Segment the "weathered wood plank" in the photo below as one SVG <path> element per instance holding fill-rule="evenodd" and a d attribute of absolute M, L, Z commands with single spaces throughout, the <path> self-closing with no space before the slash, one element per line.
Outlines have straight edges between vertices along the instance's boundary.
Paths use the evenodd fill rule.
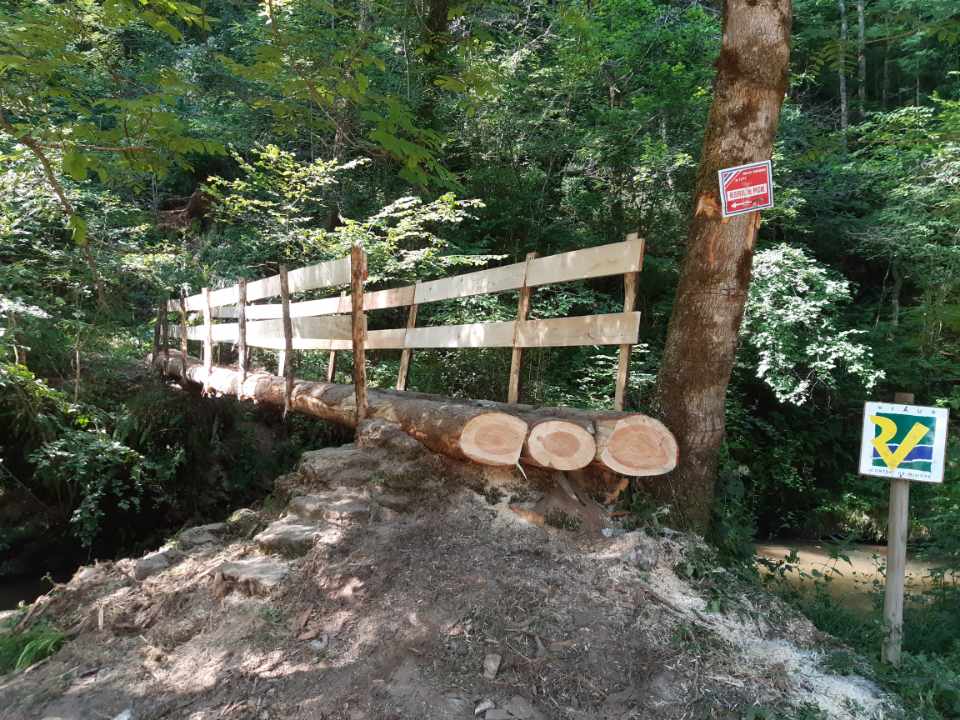
<path fill-rule="evenodd" d="M 526 275 L 526 285 L 530 287 L 590 278 L 607 276 L 639 271 L 642 263 L 643 240 L 636 238 L 624 242 L 583 249 L 536 259 L 532 261 Z"/>
<path fill-rule="evenodd" d="M 417 284 L 415 293 L 414 302 L 420 304 L 448 299 L 467 297 L 473 295 L 495 293 L 516 289 L 523 286 L 526 263 L 524 262 Z"/>
<path fill-rule="evenodd" d="M 638 337 L 640 312 L 629 312 L 598 315 L 526 321 L 518 324 L 516 336 L 517 347 L 546 347 L 625 344 L 635 344 Z"/>
<path fill-rule="evenodd" d="M 247 350 L 246 327 L 246 280 L 241 278 L 238 282 L 238 363 L 240 372 L 241 382 L 246 379 L 247 369 Z"/>
<path fill-rule="evenodd" d="M 343 286 L 350 284 L 350 257 L 344 257 L 293 270 L 288 272 L 288 282 L 290 294 L 309 290 Z"/>
<path fill-rule="evenodd" d="M 431 327 L 418 327 L 406 329 L 403 348 L 474 348 L 511 347 L 513 343 L 515 321 L 503 321 L 505 322 L 479 323 Z"/>
<path fill-rule="evenodd" d="M 289 310 L 289 274 L 285 265 L 281 263 L 280 270 L 281 297 L 283 312 L 282 320 L 284 340 L 284 349 L 281 356 L 281 364 L 282 370 L 278 373 L 285 378 L 284 417 L 289 411 L 294 378 L 293 365 L 292 321 Z"/>

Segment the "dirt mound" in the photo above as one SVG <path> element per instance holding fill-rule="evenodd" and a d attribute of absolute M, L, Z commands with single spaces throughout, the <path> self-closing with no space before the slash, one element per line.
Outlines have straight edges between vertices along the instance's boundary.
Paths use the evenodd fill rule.
<path fill-rule="evenodd" d="M 89 566 L 40 601 L 33 613 L 69 629 L 74 639 L 43 665 L 0 681 L 0 720 L 47 719 L 128 718 L 378 720 L 407 718 L 508 720 L 525 719 L 739 718 L 753 705 L 775 708 L 813 705 L 834 718 L 884 717 L 886 700 L 863 678 L 832 676 L 820 667 L 816 643 L 823 640 L 807 622 L 759 591 L 748 591 L 710 561 L 709 553 L 696 539 L 669 533 L 652 538 L 639 531 L 604 538 L 584 526 L 574 531 L 528 522 L 522 509 L 543 501 L 543 493 L 514 489 L 510 475 L 463 478 L 468 469 L 438 464 L 412 446 L 396 447 L 367 439 L 359 445 L 307 453 L 298 471 L 278 483 L 288 502 L 280 516 L 235 512 L 230 522 L 192 529 L 145 558 Z"/>

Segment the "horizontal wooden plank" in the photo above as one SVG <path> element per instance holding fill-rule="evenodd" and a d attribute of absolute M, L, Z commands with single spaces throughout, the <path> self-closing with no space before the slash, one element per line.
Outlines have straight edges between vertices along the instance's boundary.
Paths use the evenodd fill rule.
<path fill-rule="evenodd" d="M 239 323 L 212 324 L 212 337 L 214 342 L 227 343 L 233 343 L 238 341 L 239 331 Z M 206 336 L 204 325 L 195 325 L 187 327 L 187 336 L 189 340 L 204 341 Z M 168 330 L 169 334 L 173 337 L 180 338 L 180 329 L 179 325 L 169 325 Z"/>
<path fill-rule="evenodd" d="M 516 335 L 517 347 L 547 347 L 636 344 L 638 337 L 640 312 L 628 312 L 599 315 L 524 321 L 518 324 Z"/>
<path fill-rule="evenodd" d="M 480 323 L 431 327 L 417 327 L 407 329 L 403 347 L 408 348 L 457 348 L 512 347 L 515 321 L 504 322 Z"/>
<path fill-rule="evenodd" d="M 414 299 L 416 286 L 404 286 L 404 287 L 368 292 L 364 292 L 364 310 L 369 311 L 406 306 L 414 304 Z M 345 312 L 349 312 L 349 299 L 347 299 L 348 308 Z"/>
<path fill-rule="evenodd" d="M 247 283 L 247 299 L 249 303 L 257 300 L 280 295 L 280 280 L 279 275 L 274 275 L 269 277 Z"/>
<path fill-rule="evenodd" d="M 533 287 L 548 284 L 620 274 L 639 271 L 642 266 L 643 240 L 633 239 L 628 241 L 568 252 L 531 260 L 527 271 L 526 286 Z"/>
<path fill-rule="evenodd" d="M 367 350 L 376 349 L 404 349 L 404 340 L 406 332 L 406 328 L 398 328 L 392 329 L 368 331 L 365 346 Z"/>
<path fill-rule="evenodd" d="M 329 349 L 329 341 L 333 339 L 351 339 L 351 321 L 348 316 L 332 315 L 324 317 L 295 318 L 291 320 L 292 335 L 295 349 Z M 278 319 L 247 321 L 247 343 L 252 346 L 280 349 L 284 348 L 283 321 Z"/>
<path fill-rule="evenodd" d="M 235 305 L 239 300 L 239 289 L 237 285 L 233 285 L 222 289 L 211 291 L 210 296 L 210 302 L 211 308 L 214 308 L 226 305 Z"/>
<path fill-rule="evenodd" d="M 309 290 L 343 286 L 350 284 L 350 275 L 351 261 L 350 256 L 341 258 L 289 271 L 288 276 L 289 290 L 291 294 Z M 252 300 L 248 292 L 248 300 Z"/>
<path fill-rule="evenodd" d="M 415 305 L 449 299 L 501 292 L 519 288 L 523 286 L 526 263 L 524 262 L 417 284 L 414 299 Z"/>

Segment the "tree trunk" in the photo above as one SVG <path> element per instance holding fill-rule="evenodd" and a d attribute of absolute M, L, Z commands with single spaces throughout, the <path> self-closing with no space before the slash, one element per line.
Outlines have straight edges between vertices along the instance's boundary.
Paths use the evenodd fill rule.
<path fill-rule="evenodd" d="M 861 120 L 865 117 L 866 106 L 867 71 L 866 64 L 865 41 L 865 0 L 857 0 L 858 30 L 858 83 L 859 115 Z"/>
<path fill-rule="evenodd" d="M 840 123 L 844 146 L 846 146 L 846 138 L 849 122 L 848 94 L 846 72 L 846 46 L 848 39 L 848 27 L 846 13 L 846 0 L 838 0 L 841 24 L 840 31 L 840 38 L 839 67 L 838 71 L 839 81 L 840 109 Z"/>
<path fill-rule="evenodd" d="M 900 305 L 900 301 L 903 284 L 903 275 L 898 264 L 897 260 L 893 260 L 891 267 L 891 273 L 893 277 L 893 285 L 891 293 L 891 308 L 890 323 L 892 327 L 899 327 Z"/>
<path fill-rule="evenodd" d="M 770 158 L 788 79 L 792 10 L 790 0 L 729 0 L 724 4 L 723 36 L 713 103 L 710 111 L 696 186 L 694 209 L 657 385 L 657 402 L 661 416 L 679 443 L 679 465 L 667 483 L 658 482 L 649 488 L 659 499 L 670 502 L 675 520 L 685 526 L 704 531 L 710 523 L 717 458 L 724 433 L 725 394 L 732 369 L 750 279 L 755 237 L 760 217 L 755 213 L 723 219 L 718 195 L 718 169 Z"/>

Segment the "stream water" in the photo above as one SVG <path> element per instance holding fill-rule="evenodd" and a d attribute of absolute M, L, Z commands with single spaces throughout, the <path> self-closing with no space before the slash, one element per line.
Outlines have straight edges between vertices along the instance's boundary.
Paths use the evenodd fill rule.
<path fill-rule="evenodd" d="M 15 609 L 21 601 L 28 603 L 50 590 L 52 586 L 49 581 L 40 576 L 14 576 L 0 578 L 0 611 Z"/>
<path fill-rule="evenodd" d="M 875 581 L 883 582 L 882 568 L 886 562 L 886 547 L 879 545 L 854 545 L 843 552 L 850 560 L 832 558 L 829 546 L 824 544 L 804 543 L 783 544 L 757 544 L 756 555 L 773 560 L 784 560 L 793 548 L 797 553 L 798 561 L 794 564 L 804 572 L 810 574 L 814 571 L 831 575 L 828 591 L 839 602 L 848 607 L 858 609 L 871 607 L 871 594 Z M 906 589 L 908 593 L 917 593 L 930 586 L 929 572 L 932 564 L 918 559 L 908 554 L 906 572 Z M 803 583 L 808 587 L 812 585 L 813 579 L 802 580 L 797 572 L 787 574 L 787 580 L 796 585 Z"/>

